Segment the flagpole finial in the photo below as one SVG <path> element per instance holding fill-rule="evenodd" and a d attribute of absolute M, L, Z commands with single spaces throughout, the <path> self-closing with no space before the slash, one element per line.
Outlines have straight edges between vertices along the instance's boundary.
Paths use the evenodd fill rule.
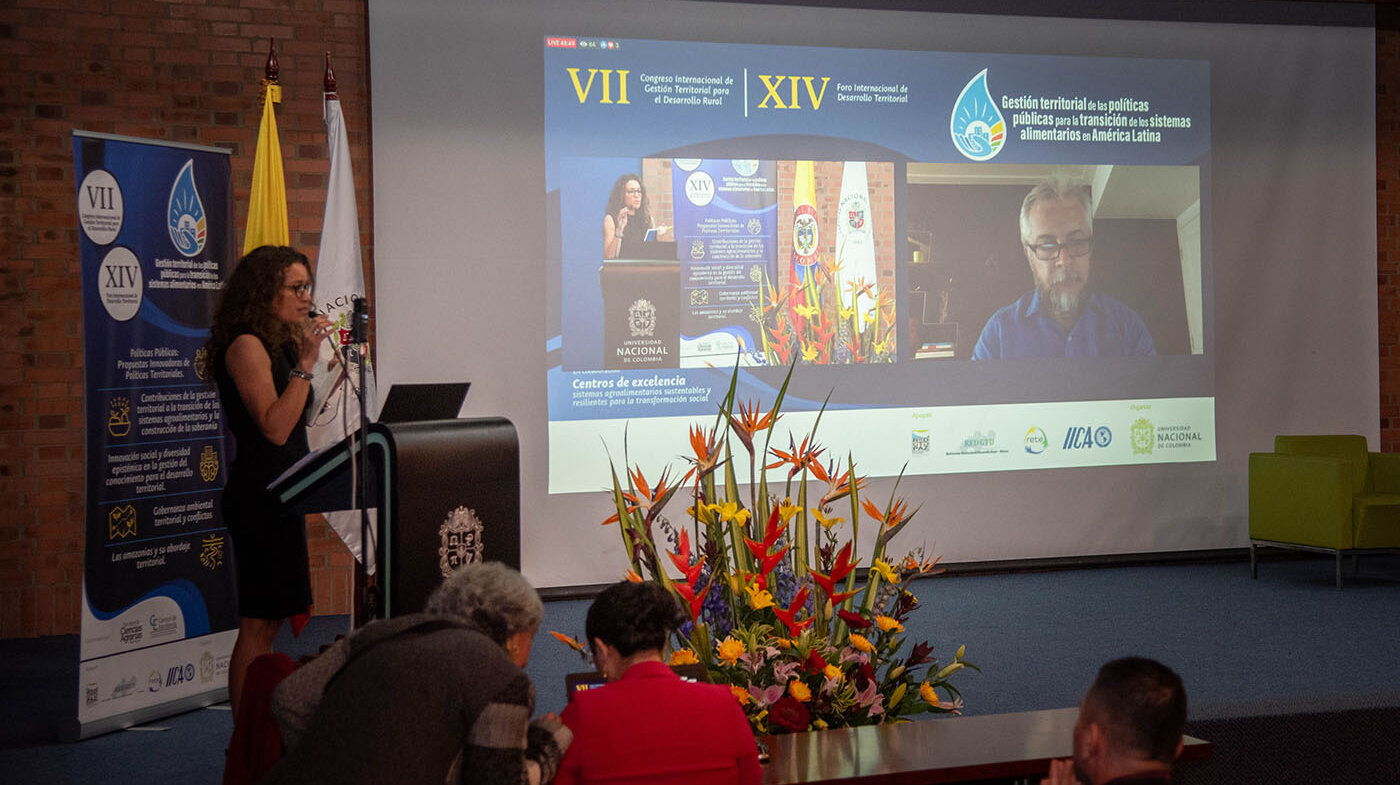
<path fill-rule="evenodd" d="M 269 38 L 269 52 L 265 67 L 265 77 L 268 82 L 273 83 L 277 82 L 280 69 L 274 46 L 274 39 Z"/>
<path fill-rule="evenodd" d="M 326 69 L 324 76 L 324 92 L 328 94 L 332 94 L 336 93 L 337 85 L 335 74 L 331 66 L 330 53 L 328 50 L 325 54 Z"/>

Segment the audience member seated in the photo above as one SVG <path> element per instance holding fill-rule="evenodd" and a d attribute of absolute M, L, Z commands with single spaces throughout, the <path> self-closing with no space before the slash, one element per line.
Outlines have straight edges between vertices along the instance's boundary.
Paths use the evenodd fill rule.
<path fill-rule="evenodd" d="M 551 714 L 531 724 L 534 690 L 523 670 L 544 610 L 539 596 L 519 572 L 498 563 L 468 564 L 444 580 L 421 613 L 371 622 L 283 680 L 274 693 L 273 706 L 287 752 L 264 783 L 334 782 L 338 785 L 402 783 L 548 783 L 569 743 L 570 732 Z"/>
<path fill-rule="evenodd" d="M 673 785 L 756 785 L 762 779 L 756 744 L 739 702 L 726 687 L 682 681 L 663 661 L 662 651 L 669 633 L 687 619 L 672 596 L 658 584 L 621 582 L 606 588 L 589 608 L 584 628 L 597 666 L 610 683 L 575 695 L 560 717 L 573 732 L 574 741 L 561 764 L 555 782 L 559 785 L 612 785 L 650 783 Z"/>
<path fill-rule="evenodd" d="M 1081 702 L 1079 715 L 1074 729 L 1073 758 L 1052 762 L 1049 775 L 1041 785 L 1110 785 L 1152 785 L 1171 783 L 1171 766 L 1182 751 L 1187 708 L 1186 694 L 1181 679 L 1165 665 L 1147 658 L 1127 657 L 1106 663 Z"/>

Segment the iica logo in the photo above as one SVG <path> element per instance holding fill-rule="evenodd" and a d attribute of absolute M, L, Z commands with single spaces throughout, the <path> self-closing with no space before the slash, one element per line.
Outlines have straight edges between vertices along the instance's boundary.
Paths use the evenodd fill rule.
<path fill-rule="evenodd" d="M 1076 449 L 1105 448 L 1112 442 L 1112 431 L 1106 426 L 1075 426 L 1067 430 L 1063 445 L 1064 450 Z"/>

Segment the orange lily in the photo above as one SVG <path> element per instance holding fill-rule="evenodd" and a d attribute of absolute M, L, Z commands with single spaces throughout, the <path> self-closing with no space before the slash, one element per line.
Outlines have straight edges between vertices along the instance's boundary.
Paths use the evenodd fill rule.
<path fill-rule="evenodd" d="M 749 452 L 753 453 L 753 435 L 772 426 L 776 420 L 772 411 L 760 416 L 757 402 L 739 403 L 739 414 L 737 418 L 731 414 L 727 415 L 729 422 L 734 431 Z"/>

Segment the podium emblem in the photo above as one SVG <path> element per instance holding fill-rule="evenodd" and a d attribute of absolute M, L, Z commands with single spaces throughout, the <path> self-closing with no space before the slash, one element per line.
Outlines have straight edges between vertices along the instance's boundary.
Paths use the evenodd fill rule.
<path fill-rule="evenodd" d="M 649 337 L 655 334 L 657 312 L 655 305 L 643 297 L 635 301 L 628 309 L 628 323 L 630 331 L 632 337 Z"/>
<path fill-rule="evenodd" d="M 439 566 L 443 577 L 447 577 L 466 564 L 484 561 L 484 536 L 483 523 L 472 510 L 463 506 L 450 511 L 440 528 Z"/>

